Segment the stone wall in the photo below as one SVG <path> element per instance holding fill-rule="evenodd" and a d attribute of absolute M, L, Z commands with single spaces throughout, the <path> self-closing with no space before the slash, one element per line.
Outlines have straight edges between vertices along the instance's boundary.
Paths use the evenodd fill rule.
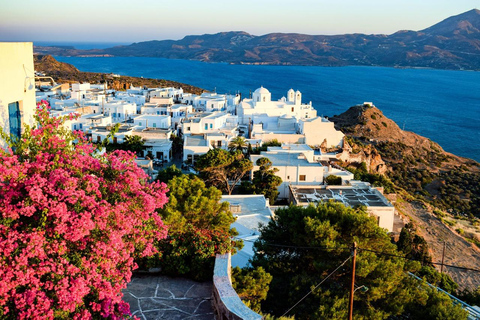
<path fill-rule="evenodd" d="M 264 318 L 250 309 L 243 303 L 233 288 L 231 282 L 231 254 L 217 255 L 215 262 L 213 281 L 213 306 L 218 320 L 260 320 Z"/>

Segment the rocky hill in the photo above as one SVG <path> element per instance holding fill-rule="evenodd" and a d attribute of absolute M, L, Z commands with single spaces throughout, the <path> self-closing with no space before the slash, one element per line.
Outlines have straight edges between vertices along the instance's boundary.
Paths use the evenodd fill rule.
<path fill-rule="evenodd" d="M 239 64 L 302 65 L 342 66 L 353 65 L 412 67 L 426 67 L 446 69 L 467 69 L 480 70 L 480 11 L 475 9 L 459 15 L 448 18 L 443 21 L 423 30 L 417 31 L 402 30 L 390 35 L 349 34 L 328 36 L 324 35 L 317 35 L 274 33 L 260 36 L 256 36 L 243 32 L 225 32 L 214 34 L 196 35 L 188 36 L 178 41 L 170 40 L 140 42 L 125 46 L 120 46 L 99 50 L 79 50 L 69 47 L 35 47 L 35 52 L 59 55 L 80 56 L 142 56 L 197 60 L 209 62 L 225 62 Z"/>
<path fill-rule="evenodd" d="M 350 108 L 342 114 L 329 119 L 335 123 L 336 128 L 343 131 L 347 135 L 352 151 L 351 159 L 355 160 L 358 153 L 374 154 L 377 158 L 375 164 L 382 163 L 381 170 L 393 183 L 398 196 L 396 206 L 397 210 L 418 227 L 421 235 L 427 240 L 434 261 L 438 262 L 442 260 L 443 242 L 448 245 L 444 263 L 476 269 L 480 269 L 480 197 L 480 166 L 478 162 L 445 152 L 439 145 L 422 136 L 400 129 L 396 123 L 384 116 L 377 107 L 369 105 L 358 105 Z M 462 288 L 476 289 L 480 284 L 480 274 L 449 267 L 447 271 Z M 374 165 L 369 169 L 376 170 Z M 348 167 L 349 163 L 343 164 Z"/>
<path fill-rule="evenodd" d="M 131 85 L 136 86 L 159 87 L 182 87 L 185 92 L 200 94 L 206 90 L 190 85 L 168 80 L 158 79 L 139 78 L 126 76 L 115 76 L 108 74 L 79 71 L 77 68 L 70 64 L 57 61 L 56 59 L 49 55 L 34 55 L 34 62 L 35 70 L 42 72 L 51 77 L 58 83 L 73 83 L 78 82 L 103 83 L 106 81 L 109 87 L 118 90 L 124 90 L 130 88 Z"/>

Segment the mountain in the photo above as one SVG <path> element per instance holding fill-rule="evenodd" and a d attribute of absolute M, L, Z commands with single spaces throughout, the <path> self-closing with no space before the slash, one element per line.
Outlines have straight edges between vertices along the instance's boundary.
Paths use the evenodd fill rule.
<path fill-rule="evenodd" d="M 301 65 L 341 66 L 352 65 L 411 67 L 426 67 L 444 69 L 465 69 L 480 70 L 480 10 L 474 9 L 462 14 L 448 18 L 428 28 L 418 31 L 402 30 L 390 35 L 347 34 L 330 36 L 282 33 L 273 33 L 260 36 L 255 36 L 241 31 L 223 32 L 215 34 L 195 35 L 187 36 L 180 40 L 147 41 L 105 49 L 79 50 L 67 47 L 34 47 L 37 53 L 76 56 L 122 56 L 155 57 L 198 60 L 208 62 L 224 62 L 238 64 Z"/>

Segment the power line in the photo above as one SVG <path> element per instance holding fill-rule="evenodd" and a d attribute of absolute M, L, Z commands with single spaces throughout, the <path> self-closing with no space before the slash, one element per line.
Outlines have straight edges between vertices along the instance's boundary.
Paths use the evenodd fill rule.
<path fill-rule="evenodd" d="M 332 248 L 327 247 L 313 246 L 302 246 L 288 245 L 269 243 L 264 242 L 262 245 L 270 246 L 275 247 L 280 247 L 296 249 L 311 249 L 329 251 L 339 251 L 341 250 L 350 252 L 351 248 L 346 246 L 340 246 Z M 379 251 L 371 249 L 364 248 L 358 247 L 359 250 L 367 251 L 375 253 L 381 255 L 399 258 L 406 260 L 419 262 L 424 263 L 424 260 L 410 258 L 403 256 Z M 480 272 L 480 269 L 471 268 L 453 265 L 437 262 L 428 262 L 429 264 L 436 265 L 452 268 L 454 268 L 467 271 Z M 249 242 L 256 242 L 253 240 L 243 240 Z"/>
<path fill-rule="evenodd" d="M 351 255 L 341 264 L 333 271 L 318 284 L 303 297 L 294 305 L 285 312 L 282 316 L 282 317 L 286 315 L 310 294 L 315 290 L 332 275 L 339 269 L 349 260 L 354 256 Z"/>
<path fill-rule="evenodd" d="M 388 256 L 400 258 L 407 260 L 413 261 L 424 262 L 424 261 L 416 259 L 409 258 L 402 256 L 388 253 L 384 252 L 380 252 L 375 250 L 363 248 L 359 248 L 359 250 L 367 251 L 376 253 L 377 254 Z M 436 262 L 429 262 L 430 264 L 437 265 L 442 265 L 446 267 L 461 269 L 469 271 L 480 272 L 480 269 L 476 269 L 472 268 L 458 266 L 452 265 Z"/>

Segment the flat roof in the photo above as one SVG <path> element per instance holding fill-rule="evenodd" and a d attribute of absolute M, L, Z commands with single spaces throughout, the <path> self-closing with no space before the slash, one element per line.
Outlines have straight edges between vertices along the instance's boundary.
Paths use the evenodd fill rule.
<path fill-rule="evenodd" d="M 208 146 L 208 144 L 207 140 L 205 140 L 203 136 L 204 135 L 200 136 L 196 135 L 198 136 L 185 136 L 185 145 L 188 146 Z"/>
<path fill-rule="evenodd" d="M 323 201 L 327 201 L 331 200 L 342 203 L 347 206 L 354 207 L 360 205 L 370 207 L 394 207 L 378 190 L 364 184 L 365 185 L 359 186 L 312 186 L 292 185 L 290 186 L 291 192 L 294 197 L 297 204 L 316 203 Z"/>
<path fill-rule="evenodd" d="M 259 158 L 266 157 L 272 162 L 272 166 L 289 166 L 310 167 L 324 167 L 320 163 L 316 162 L 309 162 L 304 158 L 298 159 L 299 155 L 298 153 L 263 153 L 263 152 L 259 155 L 251 155 L 251 159 L 254 164 Z"/>

